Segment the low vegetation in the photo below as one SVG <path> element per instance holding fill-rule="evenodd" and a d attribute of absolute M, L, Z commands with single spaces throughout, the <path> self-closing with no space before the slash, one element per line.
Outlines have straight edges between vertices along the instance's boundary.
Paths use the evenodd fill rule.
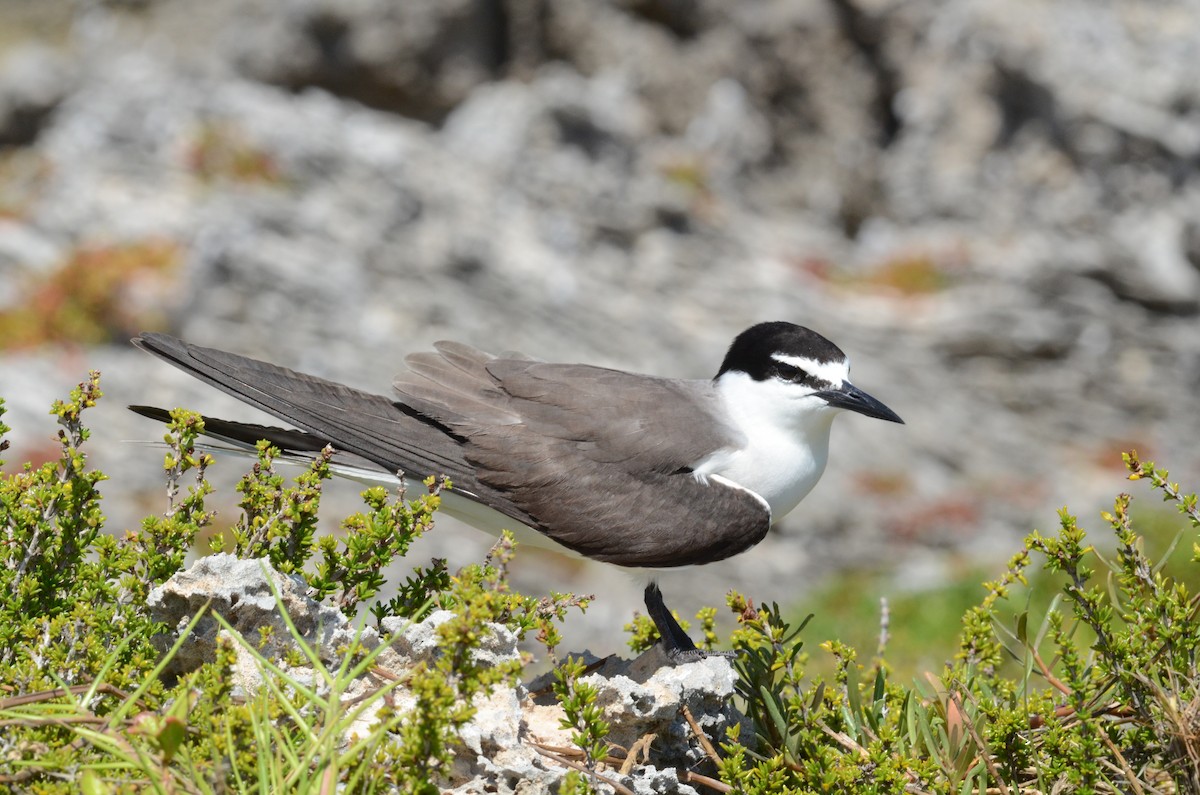
<path fill-rule="evenodd" d="M 431 526 L 444 483 L 431 482 L 415 499 L 370 488 L 338 538 L 318 538 L 315 521 L 329 458 L 321 455 L 290 485 L 274 469 L 274 451 L 265 445 L 240 487 L 242 516 L 214 545 L 303 576 L 311 596 L 360 619 L 420 618 L 436 607 L 456 614 L 437 629 L 444 654 L 363 698 L 343 699 L 347 683 L 373 663 L 378 650 L 350 643 L 332 666 L 293 633 L 297 651 L 287 663 L 261 655 L 259 638 L 224 641 L 215 659 L 186 675 L 171 677 L 167 664 L 187 633 L 166 654 L 146 600 L 151 590 L 179 570 L 199 535 L 212 531 L 205 474 L 212 461 L 194 446 L 203 425 L 194 413 L 175 411 L 165 439 L 169 494 L 165 512 L 122 534 L 105 533 L 97 486 L 105 476 L 87 467 L 84 413 L 100 396 L 96 374 L 53 408 L 61 430 L 59 459 L 2 475 L 0 492 L 0 791 L 41 793 L 196 792 L 437 792 L 457 747 L 457 732 L 472 718 L 472 696 L 525 679 L 522 664 L 488 668 L 472 655 L 488 622 L 537 638 L 558 666 L 553 688 L 577 747 L 577 769 L 562 783 L 563 792 L 612 791 L 605 772 L 614 751 L 579 662 L 558 652 L 558 625 L 586 601 L 568 595 L 522 596 L 507 586 L 511 541 L 502 542 L 487 560 L 451 574 L 443 561 L 420 567 L 381 601 L 382 569 Z M 813 645 L 807 621 L 791 621 L 786 610 L 733 593 L 727 601 L 739 624 L 729 639 L 719 638 L 712 609 L 700 613 L 692 631 L 709 647 L 737 649 L 739 707 L 750 720 L 727 736 L 705 738 L 712 768 L 692 783 L 702 791 L 978 793 L 1200 792 L 1199 601 L 1189 586 L 1200 558 L 1198 499 L 1168 480 L 1166 472 L 1130 453 L 1124 456 L 1131 480 L 1144 482 L 1181 512 L 1187 523 L 1158 562 L 1148 556 L 1126 494 L 1103 517 L 1110 543 L 1092 545 L 1077 519 L 1064 510 L 1053 536 L 1034 532 L 962 618 L 957 645 L 945 649 L 946 664 L 915 676 L 895 674 L 887 662 L 891 623 L 875 627 L 876 642 L 864 653 L 836 639 Z M 256 655 L 266 684 L 255 693 L 235 692 L 230 675 L 237 653 Z M 369 709 L 377 710 L 401 684 L 416 696 L 411 710 L 384 709 L 365 736 L 347 730 Z M 654 642 L 653 626 L 639 619 L 631 625 L 631 645 L 638 650 Z M 1190 562 L 1172 554 L 1177 547 L 1193 549 Z M 311 677 L 296 677 L 295 664 L 307 665 Z"/>

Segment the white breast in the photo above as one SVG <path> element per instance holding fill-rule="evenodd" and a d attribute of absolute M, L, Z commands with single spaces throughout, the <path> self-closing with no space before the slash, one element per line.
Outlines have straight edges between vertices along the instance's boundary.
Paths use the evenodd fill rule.
<path fill-rule="evenodd" d="M 742 373 L 725 373 L 716 385 L 729 419 L 741 432 L 745 441 L 741 447 L 719 451 L 694 468 L 698 476 L 720 475 L 761 496 L 771 507 L 773 521 L 777 521 L 793 509 L 814 487 L 823 473 L 827 462 L 829 437 L 833 418 L 836 414 L 823 400 L 806 395 L 794 385 L 771 380 L 757 381 Z"/>

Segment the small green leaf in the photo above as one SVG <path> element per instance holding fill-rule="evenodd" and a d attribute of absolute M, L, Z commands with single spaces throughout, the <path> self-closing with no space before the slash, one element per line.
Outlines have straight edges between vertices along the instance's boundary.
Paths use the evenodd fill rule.
<path fill-rule="evenodd" d="M 89 768 L 84 770 L 80 777 L 79 781 L 80 789 L 83 795 L 110 795 L 115 792 L 114 788 L 105 782 L 95 770 Z"/>
<path fill-rule="evenodd" d="M 169 716 L 164 719 L 156 737 L 159 746 L 163 754 L 163 761 L 169 764 L 185 739 L 187 732 L 187 723 L 177 717 Z"/>

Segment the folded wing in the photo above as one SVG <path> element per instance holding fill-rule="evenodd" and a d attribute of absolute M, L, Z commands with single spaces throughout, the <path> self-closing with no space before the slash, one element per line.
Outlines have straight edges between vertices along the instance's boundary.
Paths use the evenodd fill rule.
<path fill-rule="evenodd" d="M 709 382 L 661 379 L 582 365 L 550 364 L 515 355 L 496 357 L 456 343 L 438 343 L 436 351 L 408 357 L 409 371 L 394 382 L 398 400 L 379 396 L 238 355 L 189 344 L 166 335 L 144 333 L 134 344 L 217 387 L 304 430 L 307 434 L 240 423 L 227 423 L 225 433 L 278 432 L 272 441 L 301 443 L 317 450 L 325 441 L 390 471 L 401 470 L 411 476 L 448 475 L 459 493 L 486 505 L 587 557 L 627 566 L 652 567 L 702 563 L 736 554 L 760 541 L 770 526 L 770 511 L 758 496 L 714 479 L 700 481 L 689 468 L 713 452 L 740 444 L 737 434 L 712 413 Z M 661 526 L 686 527 L 688 532 L 658 533 Z"/>

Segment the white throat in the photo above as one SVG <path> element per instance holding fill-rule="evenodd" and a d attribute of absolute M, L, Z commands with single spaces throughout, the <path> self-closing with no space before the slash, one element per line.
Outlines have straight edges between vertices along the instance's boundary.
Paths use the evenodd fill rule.
<path fill-rule="evenodd" d="M 697 476 L 719 475 L 761 496 L 770 505 L 773 521 L 777 521 L 793 509 L 815 486 L 825 469 L 832 421 L 837 412 L 819 398 L 798 393 L 796 386 L 771 379 L 756 381 L 744 373 L 729 371 L 720 376 L 715 385 L 728 419 L 744 436 L 744 444 L 739 448 L 719 451 L 695 467 Z"/>

